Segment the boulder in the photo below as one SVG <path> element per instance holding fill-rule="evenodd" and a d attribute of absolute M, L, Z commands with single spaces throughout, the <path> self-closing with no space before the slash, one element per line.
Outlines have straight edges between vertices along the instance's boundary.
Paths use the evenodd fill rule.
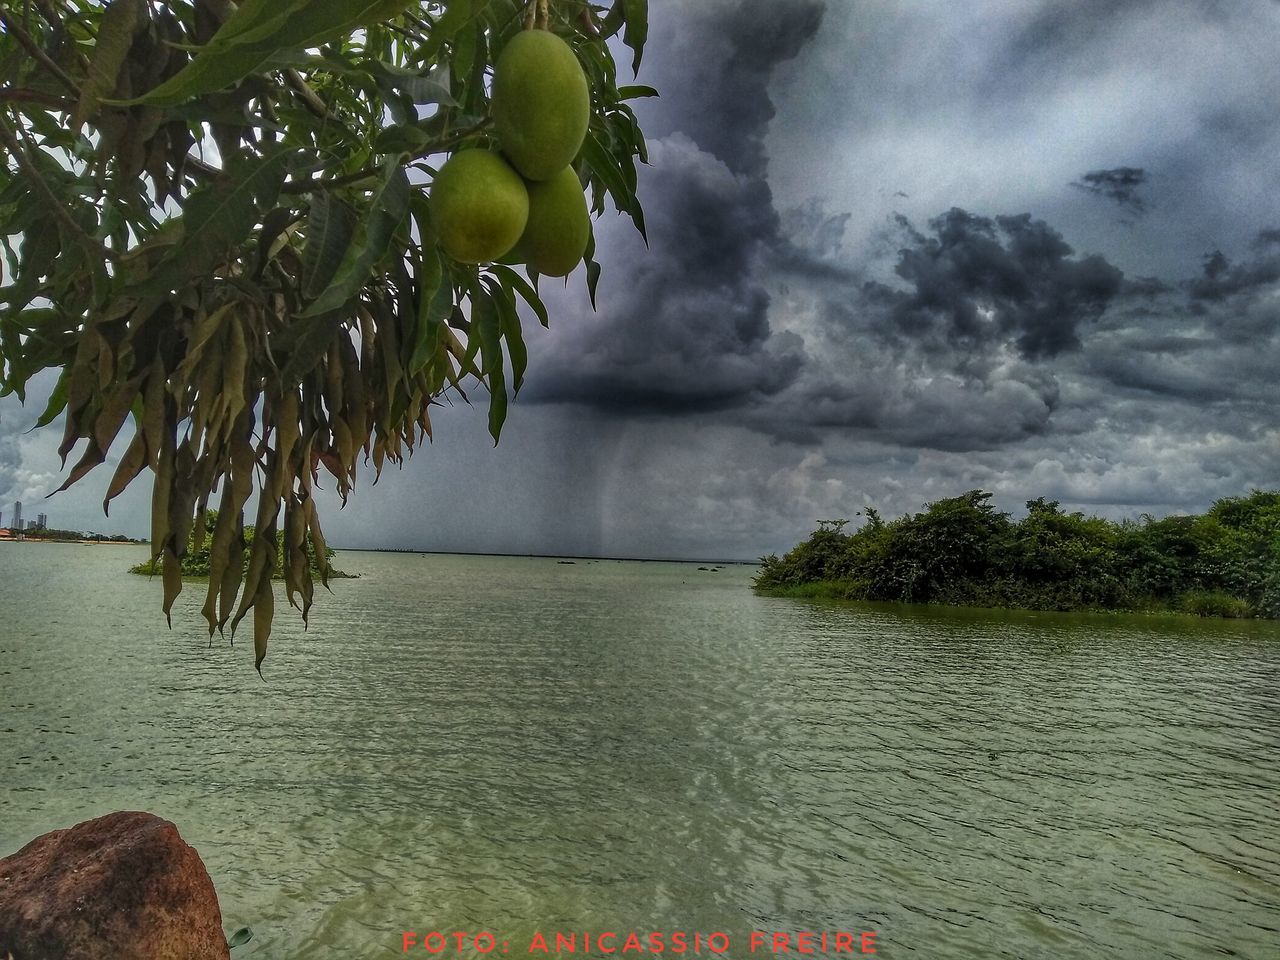
<path fill-rule="evenodd" d="M 216 891 L 198 852 L 182 840 L 174 824 L 145 812 L 117 812 L 40 836 L 15 853 L 0 860 L 0 959 L 26 960 L 229 960 Z"/>

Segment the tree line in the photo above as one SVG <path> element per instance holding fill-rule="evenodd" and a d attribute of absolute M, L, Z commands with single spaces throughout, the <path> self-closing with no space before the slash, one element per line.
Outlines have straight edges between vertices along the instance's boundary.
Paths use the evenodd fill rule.
<path fill-rule="evenodd" d="M 1280 618 L 1280 489 L 1218 500 L 1203 514 L 1115 521 L 1062 510 L 1058 501 L 1039 498 L 1026 502 L 1027 516 L 1016 521 L 990 504 L 992 493 L 975 490 L 926 505 L 924 511 L 887 521 L 874 508 L 865 509 L 865 523 L 853 533 L 845 533 L 846 520 L 820 521 L 814 533 L 783 556 L 766 556 L 754 584 L 758 593 L 1051 610 L 1174 610 L 1207 616 Z"/>

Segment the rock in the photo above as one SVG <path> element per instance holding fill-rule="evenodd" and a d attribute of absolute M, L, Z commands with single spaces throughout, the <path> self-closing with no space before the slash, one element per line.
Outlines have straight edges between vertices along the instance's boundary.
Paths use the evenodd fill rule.
<path fill-rule="evenodd" d="M 182 840 L 174 824 L 145 812 L 118 812 L 40 836 L 15 853 L 0 860 L 0 959 L 26 960 L 228 960 L 229 954 L 216 893 L 206 868 L 195 850 Z"/>

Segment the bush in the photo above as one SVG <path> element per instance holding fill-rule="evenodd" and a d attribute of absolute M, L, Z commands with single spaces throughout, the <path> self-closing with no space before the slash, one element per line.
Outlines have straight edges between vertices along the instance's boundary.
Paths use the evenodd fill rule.
<path fill-rule="evenodd" d="M 927 505 L 923 512 L 885 522 L 873 508 L 866 509 L 866 523 L 852 534 L 844 534 L 845 521 L 821 521 L 817 531 L 782 557 L 765 556 L 754 585 L 758 591 L 798 596 L 843 596 L 847 598 L 1056 610 L 1180 610 L 1205 616 L 1280 618 L 1280 491 L 1256 491 L 1248 497 L 1218 500 L 1204 516 L 1176 516 L 1116 522 L 1062 511 L 1058 502 L 1040 498 L 1027 502 L 1028 515 L 1016 523 L 990 505 L 991 493 L 975 490 Z"/>
<path fill-rule="evenodd" d="M 1221 591 L 1193 590 L 1183 594 L 1179 606 L 1182 611 L 1196 616 L 1244 619 L 1252 617 L 1253 613 L 1248 602 Z"/>

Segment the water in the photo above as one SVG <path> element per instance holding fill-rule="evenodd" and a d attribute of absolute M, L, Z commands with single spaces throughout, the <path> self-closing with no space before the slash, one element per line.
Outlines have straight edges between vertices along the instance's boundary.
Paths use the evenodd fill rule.
<path fill-rule="evenodd" d="M 879 957 L 1280 957 L 1280 631 L 1275 624 L 845 607 L 752 597 L 749 567 L 705 573 L 690 565 L 342 553 L 337 565 L 363 575 L 318 600 L 309 634 L 282 604 L 263 683 L 252 670 L 252 643 L 205 642 L 198 589 L 179 598 L 172 632 L 159 614 L 160 584 L 123 573 L 145 547 L 0 544 L 0 854 L 11 852 L 39 833 L 118 809 L 146 809 L 173 820 L 203 857 L 218 889 L 227 931 L 250 925 L 255 936 L 233 958 L 400 957 L 404 931 L 487 931 L 521 955 L 535 932 L 725 932 L 732 957 L 748 956 L 750 931 L 875 931 Z"/>

